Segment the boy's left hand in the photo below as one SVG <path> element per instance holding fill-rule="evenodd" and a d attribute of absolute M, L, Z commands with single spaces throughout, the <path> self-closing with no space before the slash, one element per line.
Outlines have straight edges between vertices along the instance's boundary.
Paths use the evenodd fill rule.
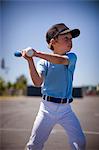
<path fill-rule="evenodd" d="M 34 56 L 36 51 L 32 48 L 30 47 L 27 48 L 23 50 L 22 51 L 22 56 L 25 57 L 33 57 Z"/>

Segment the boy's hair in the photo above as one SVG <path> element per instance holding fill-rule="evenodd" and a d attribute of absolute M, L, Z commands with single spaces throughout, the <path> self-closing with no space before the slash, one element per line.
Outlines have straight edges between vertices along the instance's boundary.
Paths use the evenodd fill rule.
<path fill-rule="evenodd" d="M 58 35 L 66 34 L 67 33 L 71 33 L 72 37 L 73 38 L 77 37 L 78 35 L 79 37 L 80 31 L 79 29 L 75 29 L 71 30 L 63 23 L 61 23 L 53 25 L 47 32 L 46 35 L 46 40 L 48 44 L 50 43 L 50 40 L 55 38 L 59 36 Z M 51 45 L 49 45 L 49 47 L 50 49 L 54 50 L 53 46 Z"/>

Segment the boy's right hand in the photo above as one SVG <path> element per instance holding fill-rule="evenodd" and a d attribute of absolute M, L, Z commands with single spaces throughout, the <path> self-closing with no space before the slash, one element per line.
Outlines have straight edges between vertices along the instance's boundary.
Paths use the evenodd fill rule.
<path fill-rule="evenodd" d="M 28 61 L 32 59 L 33 58 L 26 55 L 26 51 L 22 51 L 22 57 L 23 57 Z"/>
<path fill-rule="evenodd" d="M 30 47 L 27 48 L 22 51 L 22 55 L 26 60 L 30 60 L 34 55 L 36 51 Z"/>

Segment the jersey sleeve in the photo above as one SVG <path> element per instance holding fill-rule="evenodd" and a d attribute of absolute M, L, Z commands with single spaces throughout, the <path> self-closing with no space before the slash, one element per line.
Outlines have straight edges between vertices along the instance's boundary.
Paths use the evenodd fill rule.
<path fill-rule="evenodd" d="M 69 59 L 70 63 L 69 62 L 68 69 L 73 72 L 74 72 L 77 59 L 77 57 L 75 53 L 68 53 L 67 55 Z"/>
<path fill-rule="evenodd" d="M 38 60 L 37 67 L 37 72 L 42 75 L 44 76 L 42 77 L 45 77 L 47 73 L 47 67 L 48 69 L 47 65 L 47 61 L 42 59 L 39 61 Z"/>

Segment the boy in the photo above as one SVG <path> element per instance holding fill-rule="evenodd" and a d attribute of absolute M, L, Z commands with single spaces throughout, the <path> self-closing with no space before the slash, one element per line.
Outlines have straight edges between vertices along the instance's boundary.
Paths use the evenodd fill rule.
<path fill-rule="evenodd" d="M 46 35 L 46 40 L 50 49 L 51 49 L 53 53 L 49 54 L 37 51 L 33 49 L 33 54 L 31 58 L 27 56 L 25 51 L 22 52 L 22 56 L 28 61 L 30 73 L 33 82 L 35 86 L 41 86 L 42 84 L 42 100 L 40 106 L 40 108 L 33 127 L 30 139 L 27 145 L 27 149 L 30 150 L 42 150 L 44 146 L 44 144 L 52 130 L 54 126 L 54 125 L 59 124 L 62 126 L 68 135 L 71 150 L 85 150 L 85 138 L 78 120 L 71 108 L 70 104 L 73 100 L 72 95 L 72 87 L 73 75 L 77 58 L 75 54 L 74 53 L 70 53 L 72 46 L 72 38 L 78 37 L 80 33 L 79 29 L 75 29 L 71 30 L 64 24 L 62 23 L 61 23 L 53 25 L 47 32 Z M 36 69 L 33 58 L 32 57 L 38 57 L 42 59 L 38 62 L 37 69 Z"/>

